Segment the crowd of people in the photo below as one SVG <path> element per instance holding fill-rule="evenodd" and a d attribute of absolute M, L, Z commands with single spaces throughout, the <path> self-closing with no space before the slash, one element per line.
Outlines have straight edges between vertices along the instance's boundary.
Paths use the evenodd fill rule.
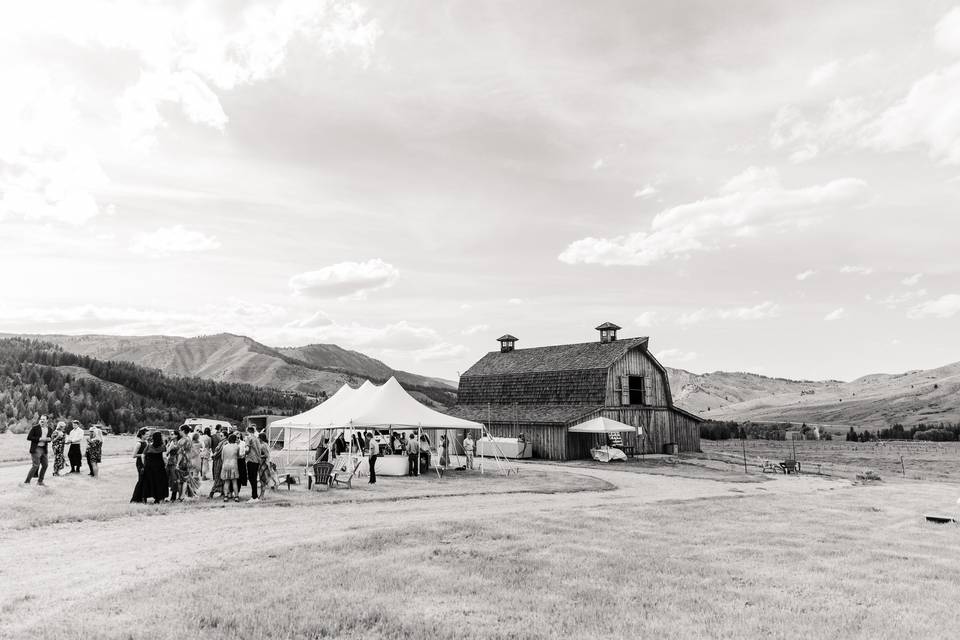
<path fill-rule="evenodd" d="M 142 429 L 137 433 L 139 443 L 135 454 L 138 478 L 131 502 L 153 502 L 193 500 L 200 498 L 200 481 L 211 479 L 213 483 L 207 497 L 211 499 L 219 495 L 224 502 L 240 502 L 241 488 L 250 486 L 249 502 L 259 502 L 266 488 L 277 489 L 278 483 L 275 467 L 270 460 L 270 450 L 265 433 L 256 431 L 252 426 L 244 433 L 232 426 L 199 429 L 189 425 L 182 425 L 175 434 L 165 439 L 161 432 Z"/>
<path fill-rule="evenodd" d="M 316 462 L 332 462 L 346 451 L 357 451 L 368 456 L 369 484 L 376 484 L 376 460 L 383 455 L 406 455 L 408 459 L 408 475 L 414 477 L 431 470 L 432 450 L 431 442 L 427 434 L 411 432 L 405 433 L 391 430 L 388 437 L 378 436 L 371 432 L 355 432 L 348 443 L 346 435 L 342 431 L 335 439 L 324 438 L 317 449 Z M 450 455 L 456 455 L 455 447 L 446 435 L 441 435 L 437 447 L 437 464 L 442 471 L 450 466 Z M 466 469 L 474 469 L 474 456 L 476 445 L 472 436 L 468 432 L 462 443 Z M 382 445 L 380 439 L 384 440 Z"/>
<path fill-rule="evenodd" d="M 76 420 L 69 425 L 61 420 L 52 428 L 48 416 L 43 415 L 28 433 L 27 438 L 30 443 L 31 466 L 24 483 L 29 485 L 35 477 L 38 481 L 37 485 L 43 486 L 49 463 L 49 449 L 53 451 L 53 476 L 60 476 L 69 459 L 71 474 L 82 472 L 82 455 L 81 444 L 86 441 L 86 455 L 90 476 L 98 477 L 102 453 L 103 431 L 94 425 L 85 431 Z"/>
<path fill-rule="evenodd" d="M 137 446 L 134 456 L 138 477 L 131 501 L 139 503 L 192 500 L 200 498 L 200 482 L 211 479 L 213 483 L 207 497 L 220 496 L 224 502 L 239 502 L 242 488 L 250 487 L 249 502 L 259 502 L 266 488 L 276 489 L 279 483 L 266 434 L 250 426 L 244 432 L 231 425 L 200 428 L 186 424 L 174 432 L 139 430 Z M 42 486 L 48 466 L 48 448 L 53 452 L 53 476 L 60 476 L 69 459 L 71 473 L 80 473 L 82 466 L 82 443 L 86 442 L 86 456 L 90 476 L 97 478 L 102 455 L 103 431 L 94 425 L 85 430 L 75 420 L 70 426 L 61 421 L 51 428 L 48 416 L 44 415 L 28 434 L 32 464 L 24 484 L 30 484 L 35 477 Z M 348 443 L 347 433 L 342 430 L 336 438 L 325 438 L 316 450 L 316 462 L 333 462 L 344 453 L 357 452 L 368 457 L 369 484 L 377 484 L 376 461 L 383 455 L 407 455 L 409 476 L 418 476 L 430 470 L 433 459 L 431 440 L 425 433 L 391 431 L 388 436 L 359 431 L 353 432 Z M 451 455 L 456 455 L 455 446 L 446 435 L 441 435 L 437 444 L 437 467 L 442 470 L 449 468 Z M 473 469 L 476 444 L 469 432 L 461 443 L 467 469 Z"/>

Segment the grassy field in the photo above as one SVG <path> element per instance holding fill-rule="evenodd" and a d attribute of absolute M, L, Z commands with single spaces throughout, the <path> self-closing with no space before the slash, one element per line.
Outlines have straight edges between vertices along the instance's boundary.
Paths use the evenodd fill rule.
<path fill-rule="evenodd" d="M 820 472 L 834 476 L 851 478 L 868 470 L 878 473 L 883 479 L 902 478 L 943 482 L 960 482 L 960 442 L 889 441 L 882 443 L 855 443 L 843 441 L 784 441 L 744 440 L 748 464 L 753 470 L 765 460 L 780 461 L 794 458 L 794 453 L 805 471 L 816 472 L 816 465 L 820 464 Z M 743 454 L 740 440 L 714 441 L 702 440 L 702 450 L 707 458 L 742 465 Z"/>
<path fill-rule="evenodd" d="M 308 493 L 304 489 L 282 490 L 259 505 L 200 502 L 157 506 L 125 505 L 133 479 L 132 462 L 107 464 L 102 479 L 66 478 L 43 490 L 11 488 L 19 468 L 0 469 L 0 508 L 9 516 L 0 528 L 0 581 L 12 586 L 0 592 L 0 637 L 5 638 L 392 638 L 796 638 L 953 638 L 960 624 L 960 527 L 926 523 L 924 513 L 956 511 L 957 486 L 902 478 L 878 483 L 852 483 L 844 478 L 760 476 L 748 482 L 732 482 L 736 467 L 704 454 L 671 466 L 524 465 L 520 477 L 386 478 L 374 488 Z M 51 613 L 51 598 L 59 611 L 72 611 L 71 617 Z"/>

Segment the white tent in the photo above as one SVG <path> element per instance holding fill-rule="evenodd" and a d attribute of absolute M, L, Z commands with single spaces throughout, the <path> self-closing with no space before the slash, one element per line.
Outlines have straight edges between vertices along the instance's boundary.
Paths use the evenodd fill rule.
<path fill-rule="evenodd" d="M 405 391 L 395 378 L 391 377 L 387 382 L 377 389 L 375 394 L 358 402 L 354 400 L 350 405 L 351 413 L 350 420 L 344 425 L 356 428 L 398 426 L 411 428 L 464 429 L 482 429 L 482 424 L 446 415 L 429 408 L 422 404 Z"/>
<path fill-rule="evenodd" d="M 600 434 L 613 433 L 634 432 L 638 431 L 636 427 L 611 419 L 603 417 L 597 417 L 586 422 L 575 425 L 568 428 L 568 432 L 573 433 L 589 433 Z"/>

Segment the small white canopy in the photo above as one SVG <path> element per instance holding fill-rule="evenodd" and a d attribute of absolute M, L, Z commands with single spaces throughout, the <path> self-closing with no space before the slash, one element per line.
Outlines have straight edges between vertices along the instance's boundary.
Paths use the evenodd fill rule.
<path fill-rule="evenodd" d="M 636 427 L 614 420 L 604 417 L 598 417 L 585 422 L 569 427 L 568 432 L 573 433 L 613 433 L 636 432 Z"/>

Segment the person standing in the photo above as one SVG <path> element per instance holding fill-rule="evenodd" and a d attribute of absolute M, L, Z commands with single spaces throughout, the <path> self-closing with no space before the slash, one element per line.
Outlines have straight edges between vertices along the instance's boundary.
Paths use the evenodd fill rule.
<path fill-rule="evenodd" d="M 179 459 L 179 450 L 175 439 L 171 438 L 167 446 L 166 472 L 169 488 L 169 498 L 170 502 L 176 502 L 178 499 L 182 501 L 180 473 L 178 469 Z"/>
<path fill-rule="evenodd" d="M 136 468 L 139 476 L 143 474 L 144 464 L 143 455 L 145 450 L 148 445 L 147 439 L 148 429 L 146 428 L 141 428 L 136 435 L 138 439 L 138 445 L 135 454 L 134 453 Z"/>
<path fill-rule="evenodd" d="M 466 467 L 471 470 L 474 469 L 474 460 L 475 442 L 472 437 L 472 435 L 468 432 L 463 442 L 463 446 L 466 459 Z"/>
<path fill-rule="evenodd" d="M 185 497 L 190 498 L 197 497 L 199 490 L 199 484 L 197 473 L 199 462 L 199 454 L 195 447 L 190 427 L 184 424 L 180 429 L 181 436 L 177 444 L 179 455 L 177 468 L 182 486 L 182 492 Z"/>
<path fill-rule="evenodd" d="M 102 450 L 103 436 L 102 432 L 96 425 L 92 425 L 87 433 L 87 445 L 86 454 L 88 465 L 90 471 L 89 475 L 95 478 L 99 476 L 99 467 L 102 457 Z"/>
<path fill-rule="evenodd" d="M 78 421 L 74 421 L 71 428 L 66 437 L 66 442 L 69 447 L 68 452 L 68 457 L 71 468 L 70 473 L 80 473 L 82 465 L 82 450 L 81 446 L 84 436 L 83 430 Z"/>
<path fill-rule="evenodd" d="M 247 473 L 247 479 L 251 487 L 251 497 L 249 502 L 259 502 L 258 488 L 259 472 L 259 467 L 262 460 L 262 453 L 259 441 L 254 428 L 252 426 L 248 428 L 248 435 L 246 439 L 246 451 L 245 458 Z"/>
<path fill-rule="evenodd" d="M 201 447 L 200 451 L 201 455 L 201 480 L 208 480 L 209 476 L 211 464 L 212 444 L 212 437 L 210 428 L 207 426 L 199 436 Z"/>
<path fill-rule="evenodd" d="M 52 434 L 48 422 L 48 416 L 42 415 L 37 425 L 33 425 L 26 438 L 31 442 L 29 452 L 31 456 L 32 464 L 24 483 L 29 485 L 34 477 L 38 477 L 38 486 L 44 486 L 44 478 L 48 465 L 48 443 L 50 442 Z"/>
<path fill-rule="evenodd" d="M 420 465 L 418 471 L 421 474 L 429 471 L 430 467 L 431 451 L 431 447 L 429 439 L 425 433 L 420 436 L 419 450 L 420 452 Z"/>
<path fill-rule="evenodd" d="M 447 436 L 444 434 L 440 436 L 438 444 L 438 462 L 441 470 L 445 470 L 449 465 L 449 442 Z"/>
<path fill-rule="evenodd" d="M 224 489 L 224 484 L 222 476 L 222 468 L 223 464 L 222 449 L 227 440 L 221 439 L 217 436 L 217 443 L 214 447 L 211 455 L 213 484 L 208 497 L 212 499 L 214 495 L 218 493 L 225 496 Z"/>
<path fill-rule="evenodd" d="M 369 479 L 368 484 L 376 484 L 376 462 L 379 456 L 379 444 L 370 431 L 366 435 L 369 454 L 368 462 L 369 470 Z"/>
<path fill-rule="evenodd" d="M 414 434 L 410 433 L 407 440 L 406 448 L 408 459 L 408 474 L 411 476 L 418 476 L 419 451 L 419 447 L 416 441 Z"/>
<path fill-rule="evenodd" d="M 223 486 L 223 501 L 226 502 L 232 498 L 235 502 L 239 502 L 239 490 L 237 482 L 239 475 L 239 448 L 236 433 L 230 433 L 226 441 L 221 448 L 221 456 L 222 462 L 221 471 L 221 475 Z"/>
<path fill-rule="evenodd" d="M 278 480 L 274 465 L 270 462 L 270 449 L 265 431 L 258 434 L 258 439 L 261 451 L 261 461 L 259 469 L 259 474 L 261 498 L 265 494 L 268 487 L 274 490 L 278 490 Z"/>
<path fill-rule="evenodd" d="M 143 467 L 132 498 L 131 502 L 145 503 L 152 499 L 155 505 L 165 500 L 169 494 L 169 482 L 164 463 L 164 445 L 162 435 L 158 432 L 154 432 L 149 443 L 144 438 L 145 446 L 141 455 Z"/>
<path fill-rule="evenodd" d="M 53 476 L 60 476 L 60 471 L 65 467 L 64 450 L 66 434 L 65 433 L 66 423 L 60 420 L 51 436 L 51 444 L 54 456 Z"/>

